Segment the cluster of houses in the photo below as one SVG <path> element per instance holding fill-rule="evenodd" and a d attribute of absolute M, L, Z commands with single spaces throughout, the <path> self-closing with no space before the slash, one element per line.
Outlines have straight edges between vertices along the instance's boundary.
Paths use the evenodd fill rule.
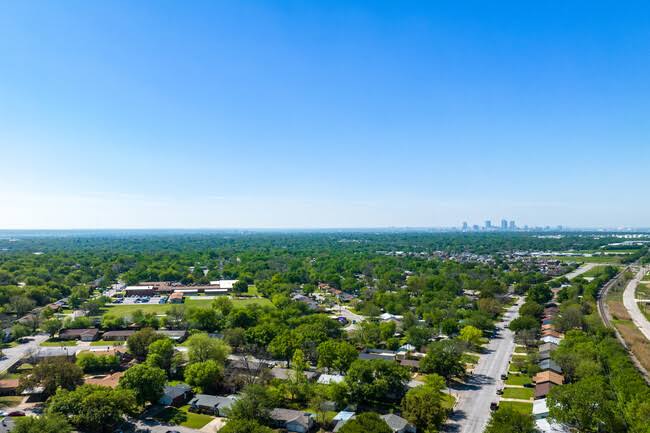
<path fill-rule="evenodd" d="M 543 315 L 541 327 L 541 343 L 538 348 L 538 354 L 539 366 L 541 370 L 533 379 L 535 386 L 534 394 L 533 413 L 538 430 L 543 433 L 568 433 L 569 430 L 563 425 L 552 422 L 548 419 L 549 411 L 546 398 L 550 391 L 553 387 L 562 385 L 564 381 L 561 368 L 551 357 L 552 352 L 557 349 L 564 336 L 555 329 L 554 321 L 560 311 L 556 302 L 559 289 L 553 289 L 553 300 L 546 304 Z"/>

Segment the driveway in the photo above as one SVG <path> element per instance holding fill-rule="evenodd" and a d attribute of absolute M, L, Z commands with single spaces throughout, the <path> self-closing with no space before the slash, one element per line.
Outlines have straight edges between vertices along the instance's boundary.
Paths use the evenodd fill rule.
<path fill-rule="evenodd" d="M 623 301 L 624 305 L 635 324 L 648 340 L 650 340 L 650 321 L 644 316 L 639 307 L 635 296 L 637 287 L 640 281 L 643 279 L 647 272 L 646 268 L 642 267 L 632 280 L 629 281 L 623 293 Z"/>
<path fill-rule="evenodd" d="M 156 421 L 132 420 L 127 426 L 123 426 L 124 432 L 143 433 L 149 432 L 150 433 L 166 433 L 170 431 L 182 433 L 204 433 L 198 430 L 180 426 L 166 424 Z"/>
<path fill-rule="evenodd" d="M 39 348 L 40 343 L 46 341 L 49 337 L 45 335 L 38 335 L 31 337 L 31 341 L 23 344 L 19 344 L 14 347 L 7 348 L 2 350 L 4 357 L 0 362 L 0 373 L 4 373 L 21 359 L 26 356 L 36 352 Z"/>
<path fill-rule="evenodd" d="M 523 302 L 523 298 L 518 298 L 517 303 L 508 309 L 501 322 L 497 323 L 497 336 L 490 340 L 486 348 L 486 353 L 482 354 L 470 378 L 464 383 L 451 386 L 451 392 L 457 399 L 457 403 L 453 413 L 442 431 L 460 433 L 482 433 L 491 415 L 490 403 L 499 399 L 496 393 L 497 388 L 503 386 L 500 376 L 508 371 L 508 365 L 515 346 L 513 332 L 505 327 L 509 323 L 518 316 L 518 311 Z"/>

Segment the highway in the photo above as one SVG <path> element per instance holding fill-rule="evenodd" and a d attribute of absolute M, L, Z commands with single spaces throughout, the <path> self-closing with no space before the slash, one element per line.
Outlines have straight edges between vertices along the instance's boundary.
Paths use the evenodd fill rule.
<path fill-rule="evenodd" d="M 43 335 L 36 335 L 28 342 L 23 344 L 19 344 L 14 347 L 7 348 L 2 350 L 4 356 L 0 362 L 0 373 L 4 373 L 21 359 L 29 354 L 35 353 L 39 348 L 40 343 L 47 340 L 49 336 Z"/>
<path fill-rule="evenodd" d="M 450 387 L 452 393 L 457 399 L 457 404 L 443 431 L 458 433 L 482 433 L 491 415 L 490 403 L 499 399 L 496 393 L 497 388 L 503 386 L 500 376 L 508 371 L 508 365 L 515 346 L 514 339 L 514 333 L 504 327 L 517 317 L 519 309 L 523 302 L 523 298 L 518 298 L 516 304 L 508 309 L 501 322 L 497 323 L 498 334 L 496 338 L 491 339 L 486 349 L 486 353 L 482 355 L 470 378 L 463 384 Z"/>
<path fill-rule="evenodd" d="M 641 311 L 636 300 L 636 290 L 639 283 L 647 273 L 647 269 L 642 266 L 635 276 L 628 283 L 623 293 L 623 303 L 633 321 L 637 327 L 644 335 L 650 341 L 650 322 Z"/>

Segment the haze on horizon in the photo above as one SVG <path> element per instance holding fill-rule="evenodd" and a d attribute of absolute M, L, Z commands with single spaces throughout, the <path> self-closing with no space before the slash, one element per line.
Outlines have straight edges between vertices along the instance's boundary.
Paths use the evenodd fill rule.
<path fill-rule="evenodd" d="M 650 5 L 587 1 L 532 3 L 335 1 L 329 2 L 58 2 L 32 1 L 0 3 L 0 229 L 56 228 L 175 228 L 435 227 L 514 219 L 520 224 L 583 227 L 650 227 L 650 121 L 650 56 Z"/>

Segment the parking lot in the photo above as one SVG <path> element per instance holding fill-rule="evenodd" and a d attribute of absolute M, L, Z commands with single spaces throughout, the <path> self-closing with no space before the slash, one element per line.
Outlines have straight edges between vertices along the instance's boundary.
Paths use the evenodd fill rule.
<path fill-rule="evenodd" d="M 113 304 L 125 305 L 146 304 L 164 304 L 167 300 L 167 296 L 154 296 L 150 297 L 144 296 L 132 296 L 130 297 L 126 297 L 113 301 Z"/>

